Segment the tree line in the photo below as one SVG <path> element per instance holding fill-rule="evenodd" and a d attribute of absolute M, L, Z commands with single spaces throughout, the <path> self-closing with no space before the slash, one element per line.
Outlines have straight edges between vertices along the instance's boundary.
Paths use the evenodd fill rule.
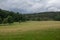
<path fill-rule="evenodd" d="M 11 11 L 1 10 L 0 8 L 0 24 L 4 24 L 9 23 L 9 24 L 15 22 L 21 22 L 25 21 L 25 17 L 23 17 L 23 15 L 18 12 L 16 13 Z"/>
<path fill-rule="evenodd" d="M 25 14 L 25 17 L 29 19 L 29 20 L 36 21 L 50 21 L 51 20 L 56 21 L 60 21 L 60 12 L 42 12 L 40 13 L 35 13 L 29 14 Z"/>
<path fill-rule="evenodd" d="M 22 14 L 18 12 L 7 11 L 5 10 L 0 9 L 0 24 L 5 24 L 9 23 L 10 24 L 15 22 L 19 22 L 20 24 L 20 22 L 31 21 L 46 21 L 51 20 L 56 21 L 60 21 L 60 12 L 44 12 L 38 13 L 26 14 Z"/>

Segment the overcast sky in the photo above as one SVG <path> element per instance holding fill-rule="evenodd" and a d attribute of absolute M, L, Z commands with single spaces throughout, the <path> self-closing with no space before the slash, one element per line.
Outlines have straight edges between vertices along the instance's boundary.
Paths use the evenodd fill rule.
<path fill-rule="evenodd" d="M 17 11 L 19 12 L 26 13 L 32 13 L 37 12 L 50 11 L 60 11 L 60 0 L 0 0 L 0 8 L 6 10 L 10 10 L 18 12 Z"/>

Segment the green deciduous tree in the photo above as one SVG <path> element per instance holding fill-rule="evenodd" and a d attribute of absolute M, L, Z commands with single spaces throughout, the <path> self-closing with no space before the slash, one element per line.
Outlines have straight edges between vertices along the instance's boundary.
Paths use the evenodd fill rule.
<path fill-rule="evenodd" d="M 60 15 L 56 15 L 58 16 L 55 16 L 54 20 L 59 21 L 60 21 Z"/>
<path fill-rule="evenodd" d="M 7 20 L 9 24 L 13 23 L 14 21 L 13 17 L 12 16 L 8 16 L 7 19 L 9 20 Z"/>
<path fill-rule="evenodd" d="M 8 18 L 4 18 L 3 23 L 4 24 L 8 23 Z"/>
<path fill-rule="evenodd" d="M 9 16 L 3 20 L 3 22 L 4 24 L 9 23 L 10 24 L 14 22 L 13 18 L 11 17 L 13 16 Z"/>
<path fill-rule="evenodd" d="M 2 20 L 0 16 L 0 24 L 2 24 Z"/>

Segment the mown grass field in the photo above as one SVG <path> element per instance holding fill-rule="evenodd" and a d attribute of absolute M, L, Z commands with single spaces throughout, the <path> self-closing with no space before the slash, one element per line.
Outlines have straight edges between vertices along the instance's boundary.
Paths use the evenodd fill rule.
<path fill-rule="evenodd" d="M 60 21 L 29 21 L 29 22 L 15 23 L 8 25 L 10 24 L 2 25 L 4 24 L 0 25 L 0 40 L 60 40 Z"/>

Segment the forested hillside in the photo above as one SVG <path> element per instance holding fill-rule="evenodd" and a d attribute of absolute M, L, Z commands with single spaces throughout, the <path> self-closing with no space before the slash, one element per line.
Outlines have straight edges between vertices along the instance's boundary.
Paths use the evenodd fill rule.
<path fill-rule="evenodd" d="M 26 17 L 30 20 L 37 21 L 35 20 L 40 21 L 44 21 L 51 20 L 60 21 L 60 12 L 40 12 L 42 13 L 37 13 L 29 14 L 25 14 Z"/>
<path fill-rule="evenodd" d="M 5 23 L 3 24 L 10 23 L 8 24 L 15 22 L 20 22 L 18 23 L 28 21 L 30 20 L 31 21 L 48 21 L 49 20 L 60 21 L 60 12 L 44 12 L 38 13 L 26 14 L 22 14 L 18 12 L 16 13 L 17 12 L 8 11 L 0 9 L 0 24 Z"/>

